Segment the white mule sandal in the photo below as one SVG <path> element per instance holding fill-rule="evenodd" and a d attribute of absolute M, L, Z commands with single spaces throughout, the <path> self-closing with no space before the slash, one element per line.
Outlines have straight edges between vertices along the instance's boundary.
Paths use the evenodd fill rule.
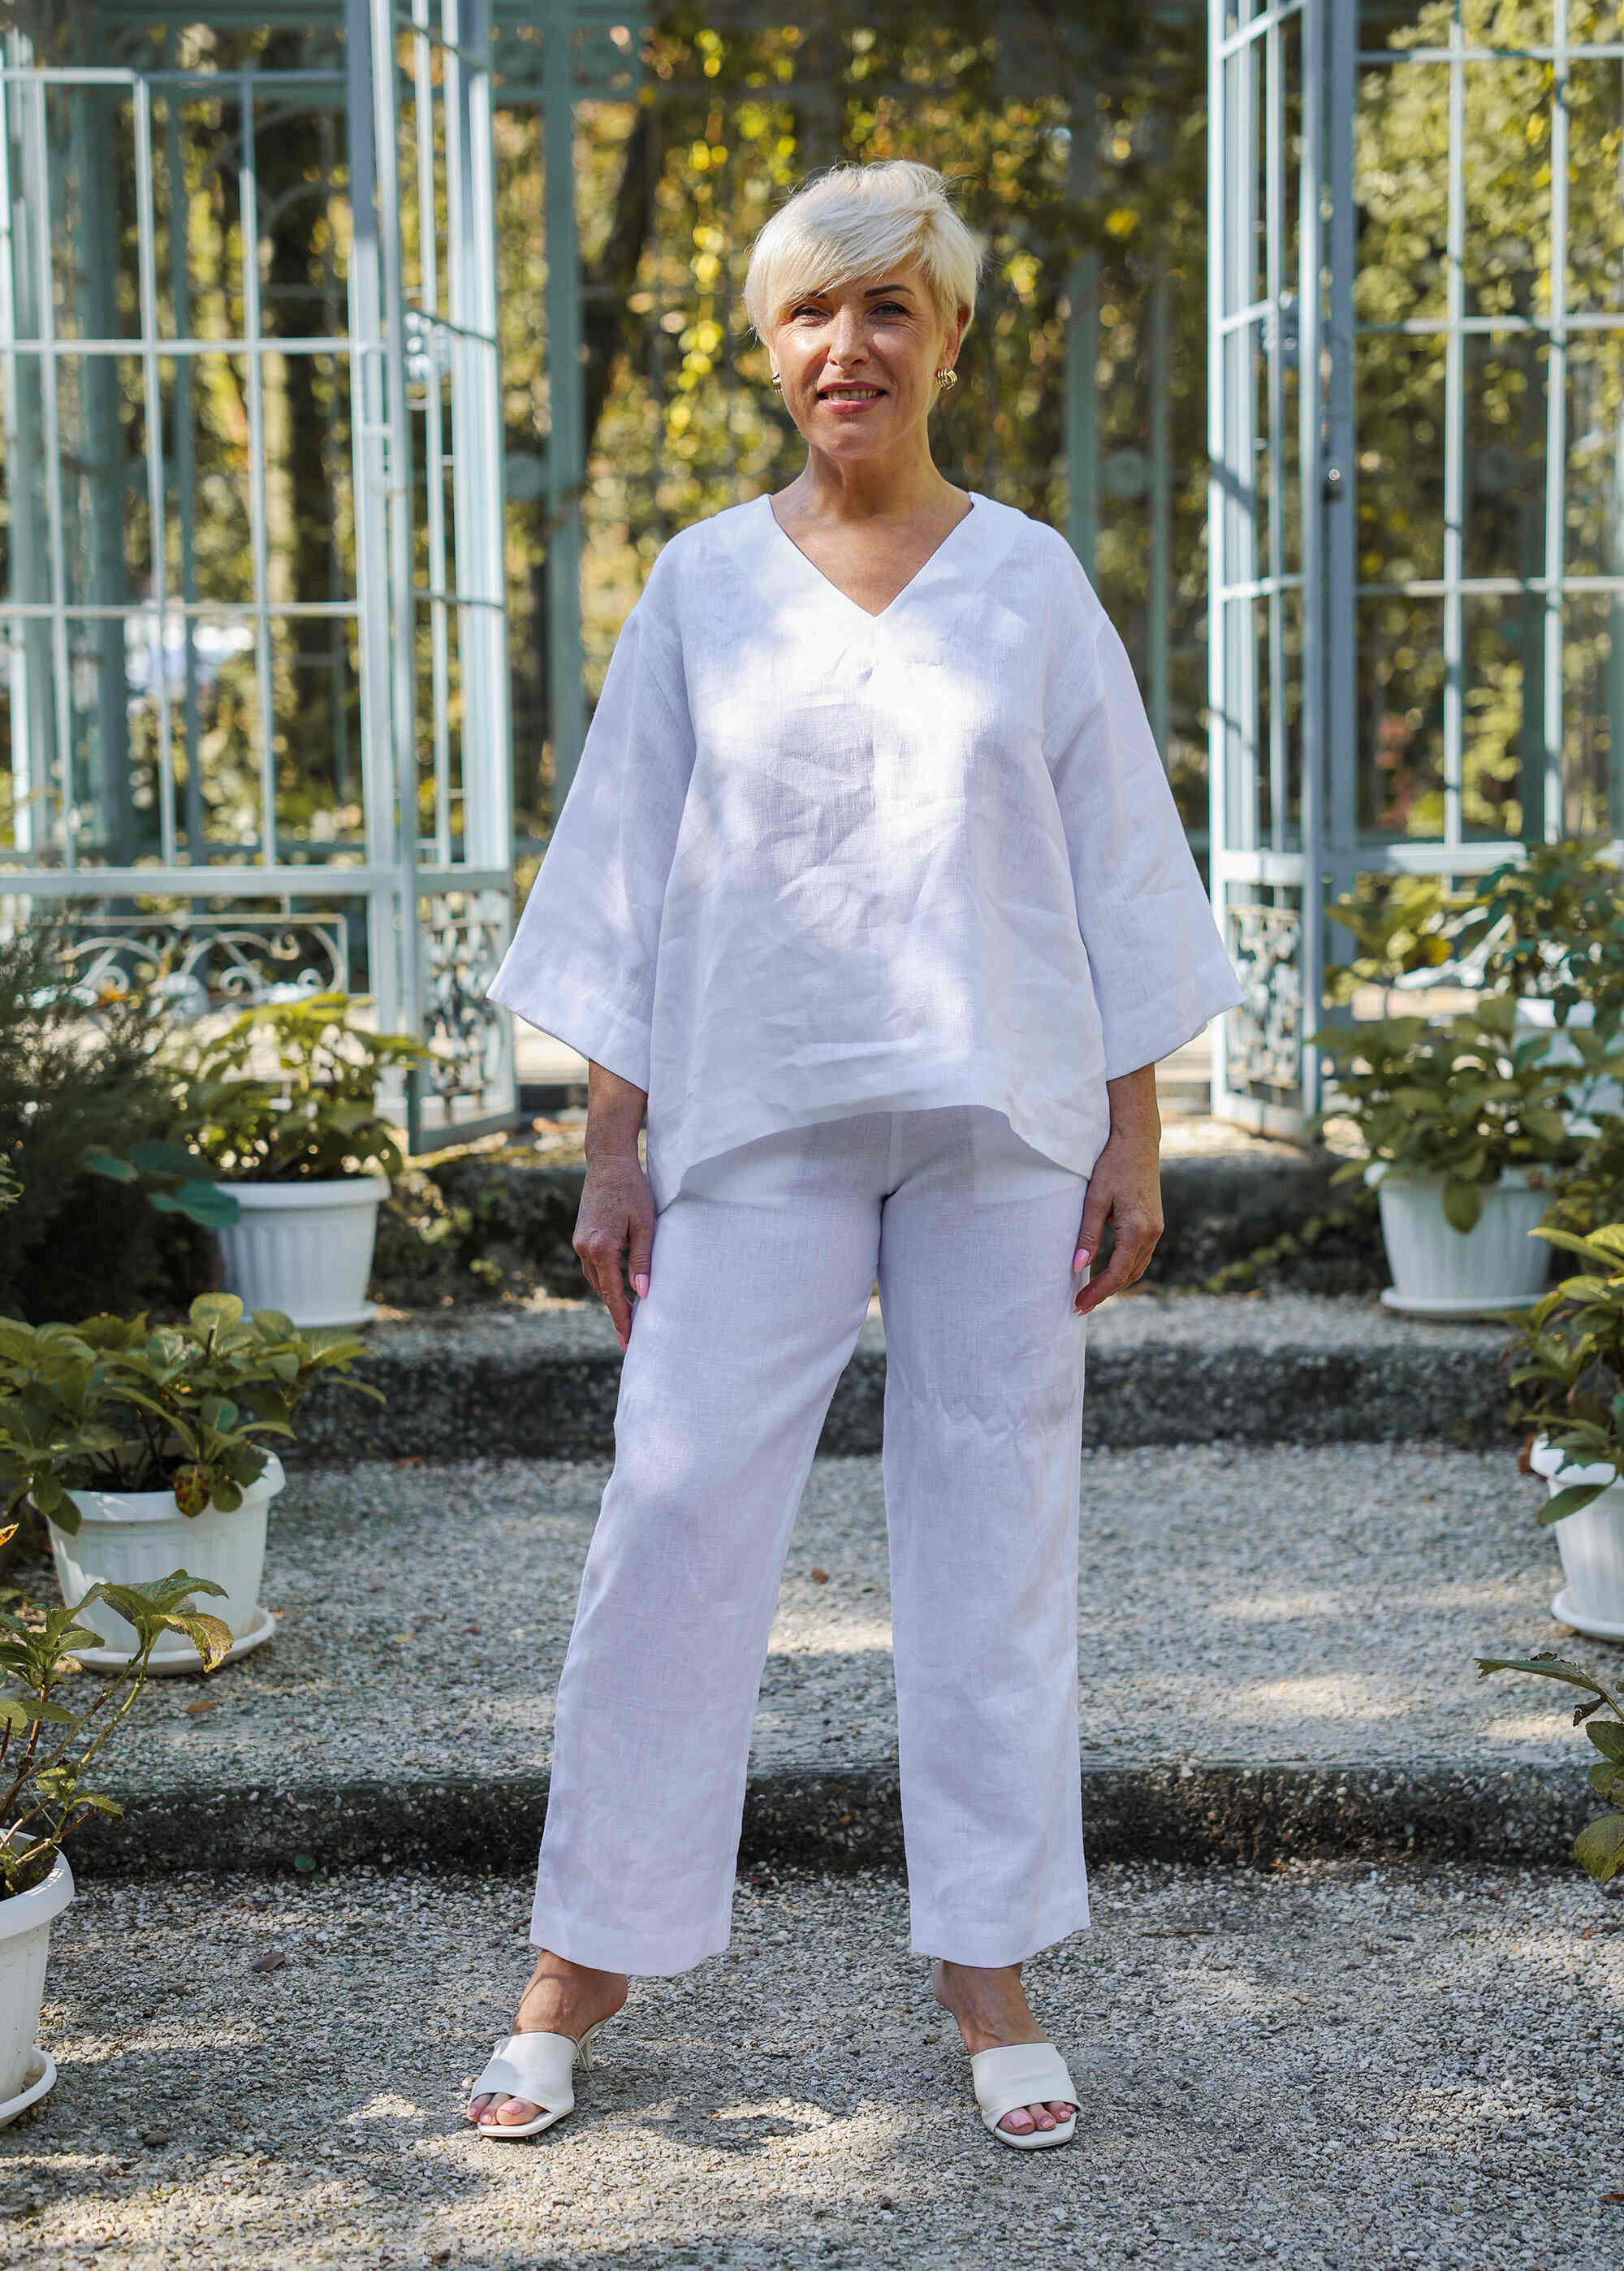
<path fill-rule="evenodd" d="M 512 2125 L 483 2118 L 474 2126 L 480 2135 L 514 2141 L 538 2134 L 575 2110 L 573 2070 L 577 2056 L 583 2068 L 590 2070 L 587 2046 L 598 2028 L 597 2023 L 585 2030 L 578 2042 L 567 2035 L 544 2031 L 515 2033 L 497 2042 L 492 2059 L 468 2091 L 469 2100 L 487 2093 L 529 2102 L 541 2109 L 532 2120 Z"/>
<path fill-rule="evenodd" d="M 1014 2133 L 997 2126 L 1006 2113 L 1031 2104 L 1062 2102 L 1078 2105 L 1078 2095 L 1064 2060 L 1052 2043 L 1042 2042 L 996 2047 L 971 2056 L 974 2087 L 983 2125 L 1000 2143 L 1022 2150 L 1060 2147 L 1071 2142 L 1075 2132 L 1076 2112 L 1051 2129 Z"/>

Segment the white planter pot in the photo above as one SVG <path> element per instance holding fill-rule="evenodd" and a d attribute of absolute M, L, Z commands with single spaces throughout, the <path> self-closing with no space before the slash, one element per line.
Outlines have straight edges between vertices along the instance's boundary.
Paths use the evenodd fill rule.
<path fill-rule="evenodd" d="M 1443 1178 L 1385 1175 L 1378 1186 L 1379 1211 L 1386 1255 L 1395 1284 L 1381 1296 L 1383 1306 L 1402 1313 L 1434 1316 L 1472 1316 L 1531 1306 L 1542 1295 L 1549 1273 L 1553 1250 L 1530 1234 L 1546 1215 L 1551 1203 L 1548 1189 L 1530 1187 L 1519 1170 L 1504 1173 L 1499 1185 L 1485 1191 L 1480 1220 L 1465 1234 L 1450 1226 L 1442 1209 Z"/>
<path fill-rule="evenodd" d="M 241 1297 L 248 1310 L 279 1309 L 300 1327 L 351 1326 L 368 1322 L 376 1312 L 365 1299 L 374 1246 L 378 1208 L 389 1193 L 389 1180 L 380 1173 L 327 1180 L 278 1183 L 224 1182 L 241 1204 L 240 1219 L 218 1232 L 224 1259 L 226 1289 Z"/>
<path fill-rule="evenodd" d="M 1580 1054 L 1565 1029 L 1556 1026 L 1554 1003 L 1534 997 L 1518 1001 L 1515 1037 L 1520 1039 L 1536 1032 L 1549 1036 L 1542 1061 L 1560 1064 L 1576 1063 Z M 1565 1115 L 1573 1134 L 1585 1138 L 1596 1133 L 1598 1115 L 1624 1113 L 1624 1093 L 1617 1082 L 1605 1077 L 1588 1080 L 1575 1086 L 1575 1107 Z M 1582 1001 L 1569 1012 L 1568 1026 L 1588 1028 L 1593 1024 L 1593 1004 Z"/>
<path fill-rule="evenodd" d="M 1541 1437 L 1531 1452 L 1531 1465 L 1546 1482 L 1550 1497 L 1567 1487 L 1597 1484 L 1604 1485 L 1600 1494 L 1588 1505 L 1552 1525 L 1566 1583 L 1551 1605 L 1554 1617 L 1591 1636 L 1613 1640 L 1624 1639 L 1624 1487 L 1606 1464 L 1563 1464 L 1563 1456 Z"/>
<path fill-rule="evenodd" d="M 46 2093 L 56 2076 L 53 2063 L 35 2048 L 35 2036 L 43 1993 L 51 1925 L 74 1897 L 74 1882 L 67 1859 L 59 1855 L 45 1882 L 27 1892 L 0 1902 L 0 2126 Z"/>
<path fill-rule="evenodd" d="M 238 1655 L 271 1636 L 273 1622 L 259 1606 L 270 1500 L 284 1487 L 285 1477 L 274 1453 L 258 1480 L 248 1487 L 239 1508 L 227 1513 L 211 1506 L 197 1516 L 182 1515 L 171 1492 L 117 1493 L 78 1489 L 70 1494 L 81 1515 L 81 1528 L 74 1536 L 48 1525 L 63 1603 L 74 1608 L 97 1582 L 144 1585 L 181 1570 L 222 1585 L 225 1597 L 199 1597 L 194 1605 L 219 1617 L 231 1628 Z M 106 1651 L 84 1651 L 79 1659 L 100 1670 L 123 1663 L 136 1651 L 136 1634 L 129 1622 L 100 1599 L 85 1609 L 84 1622 L 104 1637 Z M 148 1659 L 153 1671 L 197 1671 L 201 1660 L 190 1641 L 171 1634 Z"/>

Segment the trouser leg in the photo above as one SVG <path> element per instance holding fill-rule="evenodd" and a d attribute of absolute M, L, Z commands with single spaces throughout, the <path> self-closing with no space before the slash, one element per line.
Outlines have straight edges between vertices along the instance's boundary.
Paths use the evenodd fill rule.
<path fill-rule="evenodd" d="M 888 1351 L 883 1471 L 890 1538 L 901 1789 L 915 1949 L 975 1966 L 1016 1962 L 1087 1923 L 1077 1710 L 1077 1545 L 1086 1321 L 1073 1314 L 1071 1265 L 1086 1183 L 1020 1143 L 999 1115 L 969 1113 L 975 1142 L 932 1139 L 884 1204 L 879 1275 Z"/>
<path fill-rule="evenodd" d="M 616 1411 L 616 1459 L 590 1547 L 558 1698 L 553 1768 L 532 1919 L 531 1940 L 578 1962 L 642 1975 L 679 1972 L 726 1947 L 754 1708 L 788 1541 L 830 1396 L 861 1328 L 876 1267 L 880 1178 L 864 1162 L 884 1134 L 867 1119 L 805 1130 L 804 1146 L 746 1147 L 738 1199 L 682 1191 L 656 1220 L 649 1296 L 636 1307 Z M 712 1164 L 708 1192 L 726 1189 L 725 1162 Z"/>

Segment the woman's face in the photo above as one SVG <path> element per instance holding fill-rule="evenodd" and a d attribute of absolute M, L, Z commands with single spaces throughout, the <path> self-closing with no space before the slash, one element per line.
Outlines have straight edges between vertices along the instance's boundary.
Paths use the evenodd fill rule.
<path fill-rule="evenodd" d="M 774 368 L 782 380 L 782 398 L 809 445 L 832 457 L 850 459 L 884 454 L 924 422 L 935 394 L 934 372 L 953 362 L 963 328 L 957 323 L 946 332 L 919 267 L 903 266 L 827 291 L 810 293 L 787 304 L 768 341 Z"/>

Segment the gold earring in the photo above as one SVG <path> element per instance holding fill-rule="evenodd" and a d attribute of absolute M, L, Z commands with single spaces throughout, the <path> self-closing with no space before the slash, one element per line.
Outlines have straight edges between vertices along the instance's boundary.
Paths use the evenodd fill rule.
<path fill-rule="evenodd" d="M 782 392 L 782 377 L 778 372 L 773 371 L 771 375 L 771 383 L 775 391 Z"/>
<path fill-rule="evenodd" d="M 958 383 L 958 375 L 955 369 L 949 368 L 939 369 L 934 374 L 944 392 L 947 391 Z"/>

